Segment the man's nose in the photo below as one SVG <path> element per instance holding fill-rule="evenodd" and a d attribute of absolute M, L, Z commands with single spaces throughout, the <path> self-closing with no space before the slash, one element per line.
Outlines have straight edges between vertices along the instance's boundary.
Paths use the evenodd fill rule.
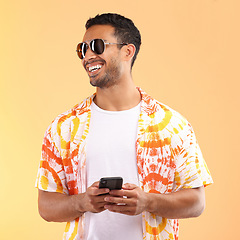
<path fill-rule="evenodd" d="M 96 58 L 97 54 L 92 51 L 90 47 L 88 47 L 86 52 L 85 55 L 84 60 L 87 61 L 93 58 Z"/>

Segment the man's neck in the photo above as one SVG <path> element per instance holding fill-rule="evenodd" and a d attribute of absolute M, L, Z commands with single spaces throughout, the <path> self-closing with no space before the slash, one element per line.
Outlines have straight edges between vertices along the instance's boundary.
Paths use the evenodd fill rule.
<path fill-rule="evenodd" d="M 97 88 L 96 95 L 94 99 L 95 104 L 99 106 L 101 108 L 105 110 L 112 111 L 118 111 L 127 110 L 132 108 L 138 105 L 141 100 L 141 96 L 140 93 L 132 81 L 131 82 L 127 81 L 129 82 L 122 83 L 108 88 Z"/>

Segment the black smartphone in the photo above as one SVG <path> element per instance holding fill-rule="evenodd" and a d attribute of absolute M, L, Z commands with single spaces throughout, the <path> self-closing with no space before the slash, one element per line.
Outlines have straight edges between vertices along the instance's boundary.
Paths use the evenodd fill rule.
<path fill-rule="evenodd" d="M 111 190 L 120 190 L 122 188 L 123 178 L 121 177 L 105 177 L 100 179 L 99 188 L 107 188 Z"/>

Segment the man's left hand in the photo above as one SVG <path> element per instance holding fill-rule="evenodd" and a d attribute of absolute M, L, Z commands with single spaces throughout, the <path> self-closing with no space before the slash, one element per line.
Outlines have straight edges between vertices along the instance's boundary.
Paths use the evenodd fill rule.
<path fill-rule="evenodd" d="M 112 190 L 110 191 L 108 196 L 106 196 L 104 200 L 110 204 L 105 205 L 104 207 L 110 211 L 118 213 L 120 213 L 128 215 L 137 215 L 141 213 L 146 210 L 147 202 L 147 193 L 143 191 L 137 186 L 133 184 L 128 183 L 123 185 L 122 190 Z"/>

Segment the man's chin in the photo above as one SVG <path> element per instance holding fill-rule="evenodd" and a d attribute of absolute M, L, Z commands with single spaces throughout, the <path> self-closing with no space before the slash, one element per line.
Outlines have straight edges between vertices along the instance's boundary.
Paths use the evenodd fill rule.
<path fill-rule="evenodd" d="M 97 78 L 97 75 L 93 75 L 95 76 L 89 76 L 90 84 L 95 87 L 96 87 L 100 81 L 101 80 Z"/>
<path fill-rule="evenodd" d="M 96 87 L 98 80 L 97 78 L 96 80 L 97 76 L 98 75 L 93 75 L 95 76 L 89 76 L 90 84 L 95 87 Z"/>
<path fill-rule="evenodd" d="M 90 83 L 93 87 L 97 87 L 97 84 L 90 81 Z"/>
<path fill-rule="evenodd" d="M 103 85 L 97 81 L 91 81 L 90 79 L 90 84 L 94 87 L 101 87 Z"/>
<path fill-rule="evenodd" d="M 98 79 L 99 80 L 90 79 L 90 83 L 93 87 L 97 87 L 103 89 L 103 88 L 107 88 L 111 86 L 110 82 L 106 80 L 102 80 Z"/>

